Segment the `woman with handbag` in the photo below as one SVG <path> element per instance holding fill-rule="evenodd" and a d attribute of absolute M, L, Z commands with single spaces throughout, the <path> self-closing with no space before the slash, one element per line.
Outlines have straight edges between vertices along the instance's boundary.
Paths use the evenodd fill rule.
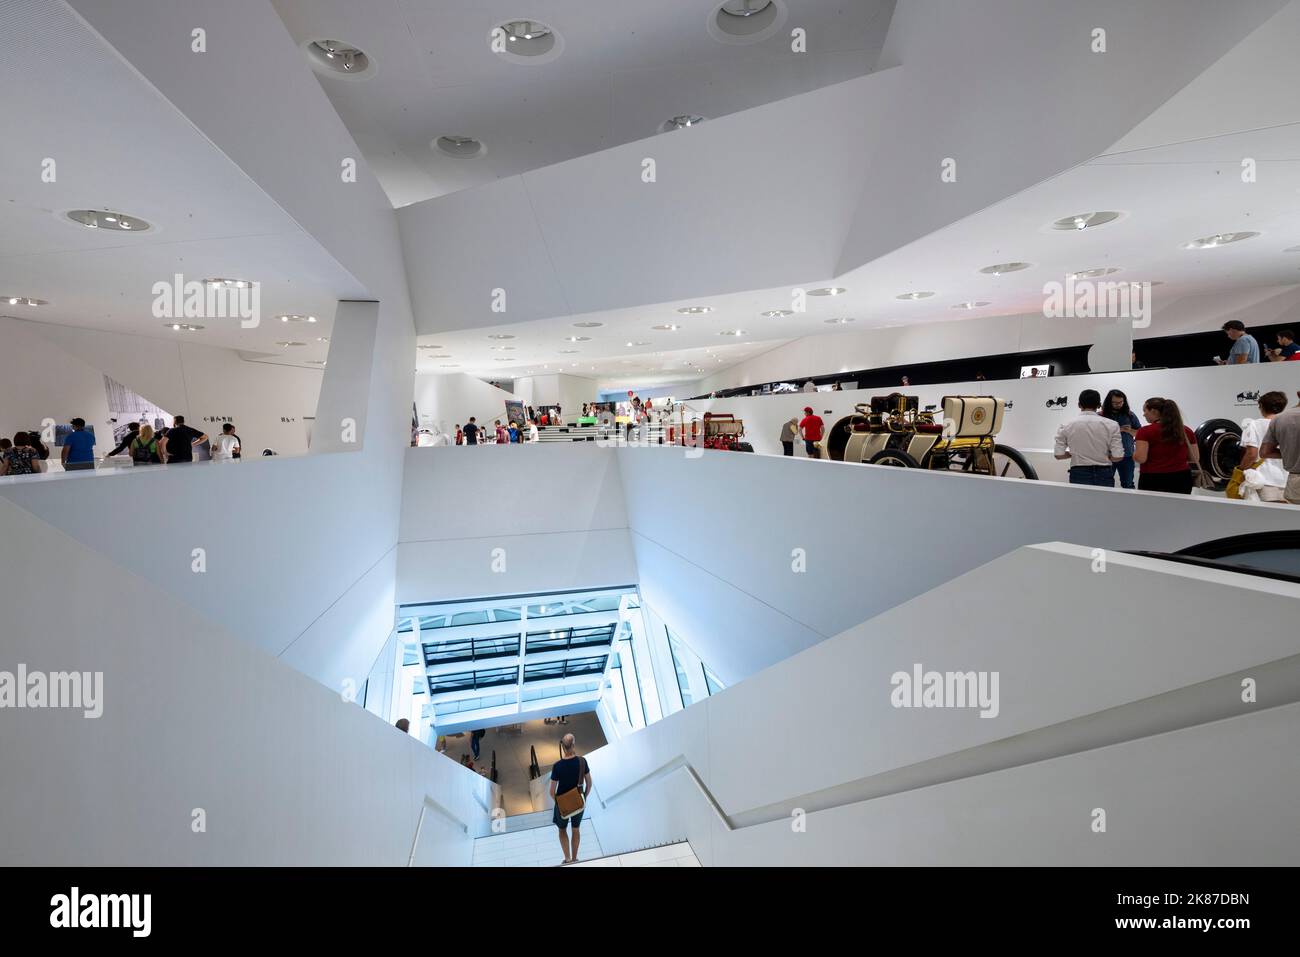
<path fill-rule="evenodd" d="M 1193 487 L 1192 464 L 1199 463 L 1199 447 L 1194 433 L 1184 425 L 1179 408 L 1173 400 L 1153 396 L 1144 403 L 1143 414 L 1149 424 L 1138 430 L 1135 436 L 1134 460 L 1141 468 L 1137 489 L 1190 495 Z"/>
<path fill-rule="evenodd" d="M 561 739 L 562 758 L 553 765 L 551 773 L 550 794 L 554 802 L 553 822 L 559 830 L 559 840 L 564 856 L 564 864 L 577 862 L 580 839 L 580 828 L 587 798 L 592 788 L 592 780 L 589 767 L 585 759 L 576 754 L 576 737 L 570 732 Z M 572 825 L 572 836 L 571 843 L 567 827 Z"/>

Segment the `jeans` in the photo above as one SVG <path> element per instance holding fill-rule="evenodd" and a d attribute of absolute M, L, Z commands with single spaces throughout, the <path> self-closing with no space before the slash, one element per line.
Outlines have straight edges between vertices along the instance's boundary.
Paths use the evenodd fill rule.
<path fill-rule="evenodd" d="M 1134 481 L 1135 463 L 1131 455 L 1126 457 L 1120 463 L 1115 463 L 1114 468 L 1115 473 L 1119 478 L 1121 487 L 1125 489 L 1131 489 L 1135 488 Z"/>
<path fill-rule="evenodd" d="M 786 456 L 794 456 L 794 441 L 782 441 L 783 453 Z"/>
<path fill-rule="evenodd" d="M 815 441 L 805 440 L 805 450 L 808 457 L 813 458 L 818 458 L 817 446 Z"/>
<path fill-rule="evenodd" d="M 1074 466 L 1069 469 L 1069 483 L 1074 484 L 1114 488 L 1114 467 L 1110 465 Z"/>

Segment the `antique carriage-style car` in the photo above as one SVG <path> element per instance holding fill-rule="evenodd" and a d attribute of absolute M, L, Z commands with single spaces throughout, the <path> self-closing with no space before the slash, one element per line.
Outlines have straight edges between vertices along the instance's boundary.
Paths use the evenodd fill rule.
<path fill-rule="evenodd" d="M 1037 472 L 1017 449 L 995 442 L 1006 412 L 1004 400 L 989 396 L 945 396 L 939 409 L 920 410 L 918 397 L 896 393 L 856 405 L 855 413 L 836 422 L 821 444 L 823 456 L 836 460 L 1037 480 Z"/>

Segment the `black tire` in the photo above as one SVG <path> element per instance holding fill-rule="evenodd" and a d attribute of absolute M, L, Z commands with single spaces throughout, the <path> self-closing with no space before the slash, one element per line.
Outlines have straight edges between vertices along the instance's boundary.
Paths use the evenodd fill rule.
<path fill-rule="evenodd" d="M 736 444 L 735 451 L 753 453 L 754 451 L 752 444 L 744 442 Z"/>
<path fill-rule="evenodd" d="M 1240 446 L 1241 430 L 1238 424 L 1230 420 L 1220 418 L 1206 421 L 1195 432 L 1201 459 L 1201 468 L 1216 490 L 1223 491 L 1230 479 L 1234 468 L 1239 464 L 1241 453 Z"/>
<path fill-rule="evenodd" d="M 913 468 L 920 468 L 919 462 L 904 450 L 882 449 L 873 455 L 866 464 Z"/>
<path fill-rule="evenodd" d="M 1023 473 L 1020 477 L 1026 480 L 1038 480 L 1037 472 L 1022 453 L 1012 447 L 1000 444 L 995 444 L 994 449 L 995 456 L 999 454 L 1003 455 Z M 1015 477 L 1008 474 L 1008 468 L 1003 468 L 1000 473 L 1000 477 Z"/>

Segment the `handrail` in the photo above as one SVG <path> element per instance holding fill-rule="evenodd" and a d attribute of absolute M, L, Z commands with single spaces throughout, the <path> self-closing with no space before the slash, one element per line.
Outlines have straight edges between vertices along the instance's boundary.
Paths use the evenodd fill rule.
<path fill-rule="evenodd" d="M 465 834 L 469 834 L 470 826 L 442 805 L 426 794 L 423 801 L 408 859 L 408 866 L 413 868 L 426 813 L 429 809 L 438 812 L 455 825 Z"/>
<path fill-rule="evenodd" d="M 596 791 L 602 809 L 627 794 L 651 782 L 664 779 L 679 770 L 684 770 L 697 790 L 704 798 L 723 827 L 729 832 L 737 829 L 693 767 L 681 753 L 667 762 L 606 798 Z"/>

